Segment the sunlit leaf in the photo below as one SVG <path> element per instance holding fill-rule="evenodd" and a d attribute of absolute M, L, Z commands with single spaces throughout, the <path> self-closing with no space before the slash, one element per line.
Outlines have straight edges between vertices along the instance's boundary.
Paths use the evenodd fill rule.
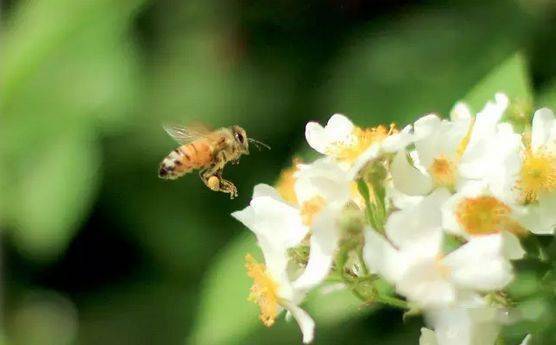
<path fill-rule="evenodd" d="M 230 243 L 214 261 L 203 285 L 203 290 L 200 297 L 198 321 L 194 328 L 190 344 L 223 344 L 229 339 L 237 339 L 247 336 L 259 323 L 257 306 L 247 301 L 251 282 L 245 271 L 245 257 L 246 253 L 259 254 L 254 237 L 246 233 Z"/>
<path fill-rule="evenodd" d="M 516 53 L 504 61 L 495 68 L 474 87 L 463 99 L 476 111 L 481 109 L 487 101 L 491 100 L 496 92 L 504 92 L 513 101 L 530 103 L 533 99 L 531 87 L 525 59 L 521 54 Z"/>

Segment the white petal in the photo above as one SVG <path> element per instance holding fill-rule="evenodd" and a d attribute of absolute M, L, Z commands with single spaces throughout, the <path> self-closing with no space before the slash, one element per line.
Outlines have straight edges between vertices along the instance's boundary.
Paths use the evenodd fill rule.
<path fill-rule="evenodd" d="M 472 116 L 471 112 L 467 104 L 461 102 L 457 102 L 453 108 L 450 113 L 450 117 L 452 121 L 465 120 L 470 119 Z"/>
<path fill-rule="evenodd" d="M 407 125 L 409 126 L 404 127 L 400 132 L 393 134 L 385 138 L 383 142 L 381 143 L 382 151 L 387 153 L 391 153 L 399 151 L 404 149 L 414 141 L 416 137 L 412 133 L 412 125 Z"/>
<path fill-rule="evenodd" d="M 271 186 L 266 184 L 257 184 L 254 188 L 252 199 L 254 199 L 260 197 L 266 197 L 264 196 L 270 197 L 276 200 L 282 201 L 282 199 L 279 194 L 274 187 Z"/>
<path fill-rule="evenodd" d="M 522 259 L 525 255 L 525 251 L 522 246 L 517 236 L 507 231 L 503 231 L 501 234 L 503 239 L 503 253 L 504 257 L 510 260 L 517 260 Z"/>
<path fill-rule="evenodd" d="M 403 193 L 391 185 L 387 185 L 386 191 L 387 199 L 389 199 L 394 207 L 400 209 L 404 209 L 412 206 L 418 203 L 422 200 L 423 196 L 411 196 Z"/>
<path fill-rule="evenodd" d="M 279 279 L 283 276 L 287 265 L 287 260 L 286 253 L 288 249 L 294 247 L 300 243 L 307 234 L 309 230 L 302 222 L 301 218 L 297 209 L 291 206 L 284 201 L 278 200 L 271 196 L 264 196 L 254 198 L 248 207 L 240 211 L 233 212 L 232 216 L 237 219 L 250 229 L 256 236 L 263 253 L 267 267 L 271 274 Z"/>
<path fill-rule="evenodd" d="M 294 304 L 290 302 L 285 301 L 281 303 L 291 314 L 298 324 L 301 330 L 303 337 L 303 343 L 307 344 L 312 342 L 314 338 L 314 331 L 315 325 L 314 321 L 306 311 Z"/>
<path fill-rule="evenodd" d="M 556 193 L 551 193 L 553 194 L 540 199 L 537 204 L 534 204 L 527 206 L 525 214 L 519 218 L 520 223 L 530 230 L 533 233 L 539 235 L 553 235 L 556 228 Z"/>
<path fill-rule="evenodd" d="M 442 233 L 441 222 L 441 207 L 450 195 L 448 191 L 444 189 L 438 189 L 415 205 L 411 207 L 392 213 L 388 219 L 386 225 L 386 233 L 388 237 L 398 248 L 402 248 L 413 245 L 419 242 L 429 243 L 433 246 L 431 249 L 437 248 L 437 244 L 432 243 L 432 239 L 435 233 Z"/>
<path fill-rule="evenodd" d="M 336 202 L 340 203 L 348 200 L 350 196 L 351 190 L 350 186 L 351 182 L 348 178 L 345 171 L 335 162 L 327 158 L 322 158 L 310 164 L 300 164 L 298 167 L 299 169 L 296 175 L 296 181 L 294 186 L 296 194 L 300 204 L 313 198 L 318 196 L 323 198 L 329 202 Z"/>
<path fill-rule="evenodd" d="M 330 143 L 329 139 L 326 134 L 324 128 L 319 124 L 315 122 L 310 122 L 306 124 L 305 134 L 307 143 L 314 149 L 321 154 L 325 154 Z"/>
<path fill-rule="evenodd" d="M 533 150 L 536 150 L 546 144 L 552 138 L 552 140 L 556 140 L 556 132 L 551 133 L 556 127 L 556 120 L 553 111 L 547 108 L 543 108 L 536 111 L 533 118 L 532 122 L 531 145 Z"/>
<path fill-rule="evenodd" d="M 332 139 L 334 143 L 335 142 L 342 141 L 351 136 L 354 126 L 352 122 L 348 118 L 341 114 L 334 114 L 329 120 L 325 128 L 328 137 Z"/>
<path fill-rule="evenodd" d="M 414 124 L 414 130 L 417 140 L 420 140 L 431 135 L 431 134 L 435 132 L 440 125 L 442 121 L 437 115 L 433 114 L 428 114 L 418 119 Z"/>
<path fill-rule="evenodd" d="M 453 284 L 446 279 L 443 271 L 439 268 L 438 259 L 434 257 L 426 257 L 415 257 L 410 260 L 405 259 L 409 262 L 409 267 L 404 271 L 396 285 L 398 292 L 417 304 L 423 308 L 434 308 L 452 305 L 456 300 L 457 292 Z"/>
<path fill-rule="evenodd" d="M 377 273 L 383 276 L 387 281 L 396 282 L 399 278 L 404 268 L 405 263 L 401 260 L 399 255 L 389 242 L 388 243 L 384 237 L 378 234 L 375 230 L 367 229 L 365 232 L 365 244 L 363 250 L 364 261 L 371 272 Z"/>
<path fill-rule="evenodd" d="M 457 219 L 456 215 L 456 211 L 459 204 L 464 200 L 465 196 L 461 193 L 457 193 L 452 196 L 443 204 L 441 208 L 442 220 L 442 225 L 445 230 L 450 233 L 462 236 L 468 239 L 469 234 L 462 228 Z"/>
<path fill-rule="evenodd" d="M 435 330 L 436 338 L 439 345 L 493 345 L 498 335 L 500 328 L 497 321 L 498 310 L 496 308 L 488 307 L 471 308 L 461 307 L 453 307 L 426 311 L 426 315 L 427 323 L 431 324 Z"/>
<path fill-rule="evenodd" d="M 421 329 L 421 335 L 419 339 L 419 345 L 438 345 L 435 332 L 427 328 L 423 327 Z"/>
<path fill-rule="evenodd" d="M 408 158 L 405 151 L 399 151 L 396 155 L 391 165 L 391 174 L 394 186 L 398 190 L 403 193 L 411 196 L 424 195 L 428 194 L 433 189 L 433 182 L 429 175 L 425 174 L 413 166 L 408 162 Z"/>
<path fill-rule="evenodd" d="M 508 260 L 503 256 L 503 237 L 499 234 L 478 236 L 472 238 L 469 242 L 449 254 L 443 259 L 443 263 L 450 269 L 450 278 L 460 286 L 464 288 L 485 291 L 490 291 L 502 289 L 513 279 L 512 267 Z"/>
<path fill-rule="evenodd" d="M 293 283 L 294 289 L 304 290 L 308 290 L 320 284 L 327 276 L 330 270 L 337 248 L 340 230 L 337 225 L 336 219 L 338 215 L 338 209 L 329 208 L 322 211 L 315 220 L 312 229 L 312 234 L 310 242 L 310 251 L 309 260 L 306 268 L 302 275 Z"/>

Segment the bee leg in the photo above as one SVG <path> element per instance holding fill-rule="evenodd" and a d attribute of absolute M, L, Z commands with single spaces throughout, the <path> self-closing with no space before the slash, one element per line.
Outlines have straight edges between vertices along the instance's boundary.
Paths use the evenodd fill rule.
<path fill-rule="evenodd" d="M 238 192 L 236 186 L 230 181 L 226 180 L 222 178 L 222 169 L 218 169 L 217 171 L 213 171 L 213 170 L 209 168 L 204 170 L 199 173 L 201 179 L 208 188 L 214 191 L 218 191 L 230 194 L 230 199 L 233 199 L 238 196 Z"/>
<path fill-rule="evenodd" d="M 210 169 L 206 169 L 199 172 L 199 175 L 204 184 L 210 189 L 214 191 L 220 191 L 220 178 L 209 168 Z"/>
<path fill-rule="evenodd" d="M 230 199 L 233 199 L 238 196 L 238 191 L 236 186 L 230 181 L 220 178 L 219 183 L 220 181 L 220 191 L 230 194 Z"/>

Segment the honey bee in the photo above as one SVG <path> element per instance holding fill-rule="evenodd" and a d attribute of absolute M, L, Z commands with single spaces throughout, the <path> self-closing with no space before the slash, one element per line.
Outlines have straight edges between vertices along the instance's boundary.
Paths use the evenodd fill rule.
<path fill-rule="evenodd" d="M 246 131 L 241 127 L 236 125 L 229 127 L 225 127 L 212 131 L 203 127 L 184 127 L 173 125 L 163 125 L 164 130 L 181 145 L 168 154 L 160 164 L 159 177 L 165 179 L 174 180 L 194 170 L 199 170 L 199 175 L 204 184 L 213 191 L 219 191 L 229 194 L 231 199 L 238 195 L 237 187 L 230 181 L 226 180 L 222 177 L 223 170 L 227 163 L 238 164 L 242 155 L 249 155 L 249 142 L 269 148 L 266 144 L 247 137 Z"/>

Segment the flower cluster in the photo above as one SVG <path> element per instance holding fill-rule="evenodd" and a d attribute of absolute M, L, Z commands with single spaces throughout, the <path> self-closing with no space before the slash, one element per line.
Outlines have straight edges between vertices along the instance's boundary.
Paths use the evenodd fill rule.
<path fill-rule="evenodd" d="M 531 123 L 521 132 L 516 132 L 512 125 L 505 122 L 509 101 L 505 94 L 498 94 L 475 115 L 465 104 L 456 104 L 447 120 L 430 113 L 399 131 L 394 125 L 360 129 L 343 115 L 334 114 L 325 126 L 312 122 L 307 124 L 305 133 L 308 144 L 322 156 L 308 165 L 295 159 L 292 167 L 284 171 L 275 187 L 263 184 L 256 186 L 249 206 L 232 214 L 255 234 L 264 257 L 264 263 L 259 263 L 250 255 L 246 256 L 248 274 L 254 281 L 249 299 L 259 304 L 261 322 L 270 327 L 284 309 L 299 323 L 304 343 L 312 342 L 314 334 L 314 321 L 300 306 L 308 292 L 328 281 L 339 281 L 365 302 L 375 302 L 406 309 L 409 314 L 422 313 L 429 327 L 422 329 L 420 344 L 494 344 L 510 304 L 503 291 L 514 278 L 513 261 L 522 259 L 526 253 L 521 244 L 528 235 L 552 235 L 556 224 L 556 120 L 552 111 L 545 108 L 535 112 Z M 378 288 L 386 283 L 391 289 Z"/>

